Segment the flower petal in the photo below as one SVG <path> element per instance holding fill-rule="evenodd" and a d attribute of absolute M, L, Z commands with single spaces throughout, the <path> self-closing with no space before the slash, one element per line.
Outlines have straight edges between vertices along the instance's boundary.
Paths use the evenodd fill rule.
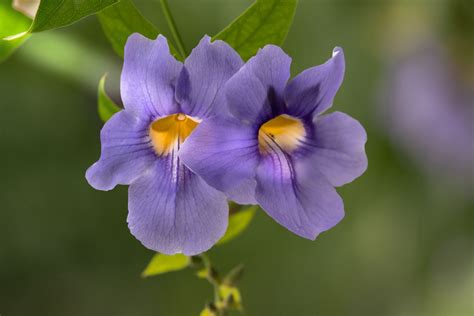
<path fill-rule="evenodd" d="M 221 89 L 227 80 L 243 65 L 243 61 L 233 48 L 223 41 L 217 40 L 211 43 L 210 36 L 205 36 L 200 42 L 197 47 L 193 49 L 190 55 L 186 60 L 183 68 L 179 76 L 176 93 L 176 98 L 181 105 L 182 111 L 189 115 L 201 118 L 207 117 L 212 114 L 226 110 L 223 103 Z"/>
<path fill-rule="evenodd" d="M 166 38 L 160 35 L 155 40 L 151 40 L 137 33 L 133 33 L 128 39 L 125 47 L 124 64 L 121 79 L 121 94 L 124 105 L 126 109 L 136 113 L 144 118 L 155 118 L 178 112 L 178 108 L 174 98 L 175 91 L 174 87 L 178 76 L 182 68 L 182 64 L 174 59 L 170 53 L 168 44 Z"/>
<path fill-rule="evenodd" d="M 255 179 L 248 179 L 241 182 L 241 183 L 225 192 L 226 196 L 231 200 L 239 204 L 244 205 L 250 205 L 250 204 L 254 205 L 258 204 L 255 198 L 256 183 Z"/>
<path fill-rule="evenodd" d="M 154 166 L 142 177 L 129 186 L 129 212 L 127 220 L 131 233 L 146 247 L 155 251 L 166 254 L 184 253 L 186 255 L 194 255 L 206 251 L 220 239 L 226 231 L 228 218 L 228 206 L 225 196 L 205 183 L 201 178 L 185 167 L 173 153 L 166 157 L 158 160 Z"/>
<path fill-rule="evenodd" d="M 118 184 L 129 184 L 148 168 L 151 166 L 156 157 L 152 149 L 148 133 L 148 124 L 126 110 L 122 110 L 114 115 L 106 123 L 101 131 L 101 158 L 89 168 L 86 173 L 87 180 L 92 187 L 99 190 L 109 190 L 113 188 Z"/>
<path fill-rule="evenodd" d="M 291 158 L 282 152 L 266 155 L 257 169 L 257 178 L 256 199 L 265 212 L 279 223 L 294 233 L 304 238 L 315 239 L 318 234 L 335 226 L 344 216 L 343 201 L 323 175 L 319 174 L 314 168 L 298 161 L 292 162 Z"/>
<path fill-rule="evenodd" d="M 345 68 L 344 54 L 342 48 L 336 47 L 333 51 L 332 57 L 325 64 L 310 68 L 304 71 L 290 81 L 285 90 L 285 100 L 288 107 L 288 114 L 298 117 L 302 117 L 311 113 L 315 115 L 323 112 L 331 106 L 334 98 L 343 80 Z"/>
<path fill-rule="evenodd" d="M 305 147 L 312 152 L 310 158 L 312 166 L 317 169 L 335 186 L 340 186 L 350 182 L 364 173 L 367 168 L 368 163 L 365 151 L 365 144 L 367 140 L 367 136 L 365 130 L 359 122 L 346 114 L 339 112 L 335 112 L 330 114 L 319 117 L 315 122 L 314 139 L 308 139 L 305 143 Z"/>
<path fill-rule="evenodd" d="M 286 84 L 290 76 L 290 72 L 291 58 L 283 52 L 282 48 L 272 45 L 267 45 L 258 52 L 256 56 L 251 58 L 226 84 L 225 89 L 229 110 L 234 116 L 244 121 L 259 122 L 266 120 L 282 111 L 282 95 Z"/>
<path fill-rule="evenodd" d="M 257 135 L 257 131 L 255 127 L 242 124 L 234 119 L 213 118 L 203 121 L 186 140 L 180 150 L 179 155 L 185 165 L 203 178 L 207 183 L 221 191 L 226 192 L 239 184 L 243 181 L 254 177 L 256 168 L 259 160 L 259 153 Z"/>

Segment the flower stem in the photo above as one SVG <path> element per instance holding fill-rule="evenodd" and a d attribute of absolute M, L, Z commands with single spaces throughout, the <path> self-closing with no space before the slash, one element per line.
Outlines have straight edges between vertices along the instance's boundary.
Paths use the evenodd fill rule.
<path fill-rule="evenodd" d="M 212 269 L 213 269 L 208 256 L 204 253 L 203 253 L 199 255 L 201 258 L 205 267 L 208 271 L 208 281 L 212 284 L 214 292 L 214 300 L 216 304 L 220 299 L 219 290 L 219 284 L 218 280 L 215 279 L 212 274 Z"/>
<path fill-rule="evenodd" d="M 177 46 L 177 50 L 184 60 L 187 56 L 187 52 L 181 37 L 176 26 L 175 22 L 170 10 L 167 0 L 160 0 L 160 3 L 162 8 L 169 27 Z"/>

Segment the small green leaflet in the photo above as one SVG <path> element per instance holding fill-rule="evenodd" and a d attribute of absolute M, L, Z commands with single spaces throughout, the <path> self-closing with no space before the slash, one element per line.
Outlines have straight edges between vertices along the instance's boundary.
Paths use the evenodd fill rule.
<path fill-rule="evenodd" d="M 109 7 L 102 11 L 97 15 L 104 31 L 104 32 L 116 53 L 123 58 L 124 54 L 124 46 L 129 36 L 133 33 L 137 32 L 150 39 L 154 39 L 158 36 L 159 32 L 153 24 L 151 23 L 140 13 L 131 0 L 121 0 L 120 2 Z M 171 53 L 176 56 L 177 56 L 176 50 L 169 42 Z"/>
<path fill-rule="evenodd" d="M 229 241 L 235 238 L 243 232 L 247 227 L 250 223 L 254 216 L 257 209 L 256 205 L 251 207 L 245 208 L 241 210 L 229 217 L 229 222 L 227 230 L 224 236 L 220 239 L 216 245 L 220 245 Z"/>
<path fill-rule="evenodd" d="M 103 122 L 106 122 L 112 115 L 121 110 L 121 108 L 116 105 L 110 98 L 106 93 L 105 88 L 105 82 L 106 78 L 107 74 L 103 75 L 99 82 L 98 91 L 98 112 L 99 116 Z"/>
<path fill-rule="evenodd" d="M 241 56 L 245 61 L 256 54 L 258 50 L 268 44 L 282 45 L 286 37 L 291 26 L 296 9 L 297 4 L 297 0 L 258 0 L 228 26 L 213 38 L 223 40 L 230 44 Z"/>
<path fill-rule="evenodd" d="M 12 0 L 0 0 L 0 63 L 4 60 L 18 47 L 29 37 L 27 36 L 22 36 L 16 39 L 7 40 L 3 39 L 13 34 L 17 34 L 26 31 L 31 23 L 31 19 L 30 19 L 12 8 Z"/>
<path fill-rule="evenodd" d="M 38 32 L 61 27 L 69 25 L 85 17 L 96 13 L 109 6 L 117 2 L 119 0 L 41 0 L 41 1 L 38 11 L 29 31 L 32 32 Z"/>
<path fill-rule="evenodd" d="M 152 259 L 142 274 L 142 277 L 148 277 L 157 275 L 173 271 L 181 270 L 189 266 L 191 262 L 191 258 L 182 254 L 168 255 L 160 254 L 156 254 Z"/>

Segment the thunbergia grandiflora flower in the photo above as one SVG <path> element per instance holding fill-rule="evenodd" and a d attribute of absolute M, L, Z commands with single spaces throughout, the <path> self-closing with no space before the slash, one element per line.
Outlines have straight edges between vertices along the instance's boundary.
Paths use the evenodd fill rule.
<path fill-rule="evenodd" d="M 331 106 L 336 93 L 343 80 L 345 65 L 343 50 L 337 47 L 333 52 L 333 56 L 325 64 L 305 70 L 289 82 L 291 59 L 278 46 L 268 45 L 246 63 L 227 83 L 224 88 L 229 113 L 225 116 L 209 119 L 200 124 L 181 149 L 180 156 L 188 167 L 201 176 L 212 186 L 227 193 L 229 197 L 242 204 L 258 204 L 276 221 L 294 233 L 309 239 L 315 239 L 319 233 L 336 225 L 344 216 L 343 202 L 334 187 L 350 182 L 363 173 L 367 167 L 367 159 L 364 148 L 367 135 L 359 122 L 345 114 L 338 112 L 319 116 Z"/>
<path fill-rule="evenodd" d="M 224 112 L 222 86 L 244 63 L 238 55 L 228 44 L 221 41 L 211 42 L 209 37 L 204 37 L 183 64 L 174 59 L 170 54 L 166 39 L 161 35 L 155 40 L 150 40 L 138 34 L 132 34 L 127 41 L 121 80 L 121 94 L 125 109 L 117 113 L 106 123 L 101 132 L 101 158 L 87 170 L 86 178 L 95 189 L 109 190 L 120 184 L 129 185 L 129 212 L 127 221 L 132 234 L 148 248 L 167 254 L 180 253 L 191 255 L 206 251 L 226 232 L 228 218 L 228 206 L 225 195 L 213 188 L 184 165 L 178 155 L 181 146 L 194 129 L 212 115 Z"/>

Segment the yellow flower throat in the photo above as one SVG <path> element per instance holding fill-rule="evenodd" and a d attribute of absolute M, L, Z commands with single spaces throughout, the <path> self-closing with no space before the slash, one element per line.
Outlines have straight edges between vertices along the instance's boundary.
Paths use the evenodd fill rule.
<path fill-rule="evenodd" d="M 302 122 L 298 119 L 285 114 L 276 117 L 268 121 L 261 126 L 259 130 L 258 137 L 259 149 L 262 154 L 266 154 L 272 152 L 279 152 L 283 151 L 289 153 L 297 148 L 306 135 L 306 131 Z"/>
<path fill-rule="evenodd" d="M 183 143 L 186 138 L 191 134 L 194 129 L 198 126 L 199 122 L 188 116 L 181 113 L 177 113 L 158 119 L 151 124 L 149 130 L 149 135 L 156 153 L 161 156 L 167 155 L 176 147 Z"/>
<path fill-rule="evenodd" d="M 271 152 L 279 152 L 283 151 L 289 153 L 297 148 L 306 135 L 305 127 L 302 122 L 298 119 L 284 114 L 268 121 L 261 126 L 258 133 L 258 139 L 259 149 L 262 154 L 267 154 Z M 151 124 L 149 130 L 149 134 L 154 149 L 158 156 L 165 156 L 174 150 L 178 148 L 199 124 L 199 122 L 189 116 L 181 113 L 177 113 L 158 119 Z"/>

